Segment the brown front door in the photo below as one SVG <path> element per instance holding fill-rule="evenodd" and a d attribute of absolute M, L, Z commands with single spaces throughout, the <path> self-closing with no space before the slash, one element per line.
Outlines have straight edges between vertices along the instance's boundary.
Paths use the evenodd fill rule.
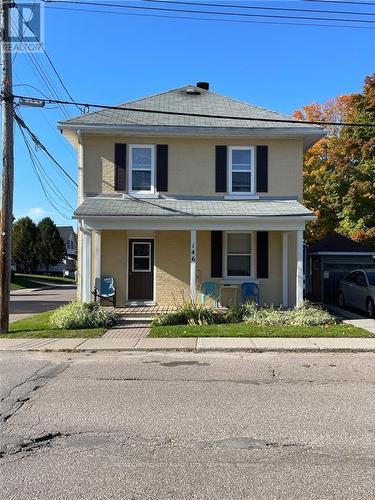
<path fill-rule="evenodd" d="M 129 239 L 128 284 L 128 300 L 147 301 L 153 300 L 153 296 L 154 274 L 153 270 L 154 266 L 154 240 L 150 239 Z"/>

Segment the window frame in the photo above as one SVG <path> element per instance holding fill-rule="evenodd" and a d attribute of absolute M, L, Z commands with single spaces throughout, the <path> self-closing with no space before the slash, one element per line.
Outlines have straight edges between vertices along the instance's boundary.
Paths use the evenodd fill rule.
<path fill-rule="evenodd" d="M 252 196 L 256 194 L 255 177 L 255 146 L 244 146 L 228 146 L 228 169 L 227 167 L 228 174 L 228 192 L 230 196 L 239 196 L 237 197 L 246 196 Z M 251 191 L 233 191 L 232 187 L 233 181 L 233 172 L 245 172 L 242 170 L 233 170 L 232 158 L 232 154 L 234 150 L 250 150 L 251 152 L 250 173 Z"/>
<path fill-rule="evenodd" d="M 227 280 L 233 280 L 252 281 L 256 279 L 256 236 L 256 231 L 233 231 L 229 230 L 224 232 L 224 243 L 223 260 L 224 278 Z M 248 276 L 241 275 L 241 276 L 228 275 L 228 234 L 245 234 L 250 235 L 250 254 L 237 254 L 240 255 L 250 255 L 250 275 Z M 235 254 L 229 253 L 229 255 L 237 255 Z"/>
<path fill-rule="evenodd" d="M 136 273 L 145 272 L 151 272 L 151 259 L 152 261 L 151 254 L 151 242 L 132 241 L 132 257 L 131 268 L 131 272 L 138 272 Z M 149 251 L 149 255 L 147 256 L 135 256 L 134 253 L 134 246 L 140 243 L 144 245 L 148 245 Z M 134 268 L 134 263 L 136 258 L 148 258 L 149 263 L 148 268 L 147 270 L 144 269 L 138 270 Z"/>
<path fill-rule="evenodd" d="M 129 194 L 136 194 L 134 195 L 144 194 L 146 195 L 155 194 L 156 189 L 155 182 L 155 164 L 156 160 L 155 151 L 155 145 L 151 144 L 130 144 L 129 147 L 128 173 L 128 190 Z M 137 168 L 133 168 L 133 157 L 132 153 L 134 148 L 147 148 L 151 150 L 151 179 L 150 190 L 134 190 L 132 184 L 132 175 L 133 171 L 148 171 L 148 169 Z"/>

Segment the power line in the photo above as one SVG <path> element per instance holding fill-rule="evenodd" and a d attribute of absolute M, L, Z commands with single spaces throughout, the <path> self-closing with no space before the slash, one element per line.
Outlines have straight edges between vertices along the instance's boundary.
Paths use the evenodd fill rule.
<path fill-rule="evenodd" d="M 109 7 L 129 9 L 133 9 L 151 11 L 158 11 L 180 13 L 208 14 L 222 16 L 224 15 L 245 17 L 266 18 L 286 19 L 307 20 L 329 21 L 342 22 L 353 22 L 374 24 L 375 21 L 370 20 L 330 18 L 317 17 L 278 15 L 280 14 L 270 14 L 238 13 L 225 12 L 188 9 L 178 9 L 167 7 L 151 7 L 135 5 L 133 6 L 122 4 L 117 4 L 98 2 L 88 2 L 80 0 L 43 0 L 46 4 L 53 3 L 57 3 L 79 5 L 90 6 Z"/>
<path fill-rule="evenodd" d="M 38 180 L 42 190 L 49 204 L 64 218 L 69 219 L 70 217 L 64 212 L 61 211 L 67 209 L 58 203 L 52 199 L 51 195 L 48 192 L 43 182 L 42 177 L 46 180 L 42 173 L 43 169 L 40 169 L 41 165 L 37 157 L 33 151 L 24 131 L 19 123 L 18 124 L 19 128 L 29 154 L 31 165 L 36 176 Z M 59 209 L 56 205 L 60 205 Z"/>
<path fill-rule="evenodd" d="M 248 121 L 254 121 L 276 123 L 286 123 L 301 124 L 316 125 L 329 126 L 333 125 L 338 126 L 371 127 L 375 127 L 375 123 L 347 122 L 335 122 L 311 121 L 292 119 L 265 118 L 251 117 L 245 117 L 229 115 L 217 115 L 197 113 L 166 111 L 142 108 L 133 108 L 126 106 L 114 106 L 90 103 L 86 103 L 78 102 L 77 105 L 88 108 L 96 108 L 110 110 L 128 111 L 138 113 L 147 113 L 177 116 L 184 116 L 204 118 L 226 119 Z M 30 96 L 18 95 L 13 95 L 13 98 L 22 99 L 35 99 L 47 103 L 60 103 L 68 105 L 75 105 L 76 103 L 68 101 L 63 101 L 52 99 L 42 99 Z"/>
<path fill-rule="evenodd" d="M 243 5 L 225 4 L 221 4 L 206 2 L 197 2 L 193 1 L 191 2 L 171 0 L 143 0 L 143 1 L 151 3 L 163 4 L 188 5 L 210 7 L 228 8 L 248 10 L 263 10 L 270 11 L 293 12 L 308 12 L 315 13 L 336 14 L 355 15 L 374 16 L 374 13 L 363 12 L 343 11 L 330 11 L 318 9 L 303 9 L 297 8 L 275 7 L 267 7 Z"/>
<path fill-rule="evenodd" d="M 368 26 L 362 26 L 323 24 L 300 22 L 289 22 L 265 21 L 249 20 L 227 19 L 223 19 L 204 17 L 197 17 L 173 15 L 152 14 L 128 12 L 110 11 L 94 9 L 67 7 L 55 7 L 51 5 L 49 8 L 58 11 L 80 12 L 89 13 L 97 13 L 111 15 L 119 15 L 128 16 L 145 17 L 169 19 L 175 19 L 199 21 L 219 22 L 224 23 L 257 24 L 279 26 L 285 26 L 320 27 L 348 29 L 362 29 L 371 30 L 375 28 Z"/>
<path fill-rule="evenodd" d="M 69 98 L 74 102 L 74 99 L 64 83 L 57 69 L 52 60 L 47 52 L 44 47 L 42 47 L 44 53 L 54 72 L 60 83 L 64 89 Z M 26 21 L 22 13 L 22 12 L 17 5 L 17 3 L 15 3 L 15 5 L 19 13 L 25 24 L 30 30 L 34 35 L 40 44 L 40 41 L 38 37 L 30 25 L 28 21 Z M 77 105 L 77 107 L 81 113 L 82 111 Z M 34 4 L 35 4 L 35 0 L 34 0 Z"/>
<path fill-rule="evenodd" d="M 74 185 L 78 187 L 76 182 L 64 168 L 51 154 L 47 149 L 41 142 L 39 139 L 26 124 L 22 118 L 15 113 L 14 115 L 15 119 L 20 126 L 27 131 L 32 139 L 36 146 L 43 150 L 44 152 L 53 162 L 59 169 Z"/>
<path fill-rule="evenodd" d="M 363 6 L 364 5 L 368 5 L 370 6 L 375 5 L 375 3 L 371 2 L 348 1 L 331 0 L 303 0 L 301 1 L 318 3 L 329 4 L 342 4 L 355 5 L 359 5 Z"/>

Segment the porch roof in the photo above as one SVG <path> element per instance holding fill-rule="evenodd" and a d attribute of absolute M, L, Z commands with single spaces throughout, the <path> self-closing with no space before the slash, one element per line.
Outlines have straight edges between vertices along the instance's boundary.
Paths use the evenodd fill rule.
<path fill-rule="evenodd" d="M 219 217 L 228 218 L 238 217 L 240 219 L 245 217 L 258 218 L 283 217 L 310 218 L 314 217 L 311 211 L 295 200 L 236 200 L 214 199 L 141 199 L 105 196 L 88 197 L 74 212 L 74 218 L 97 217 L 138 217 L 189 218 Z"/>

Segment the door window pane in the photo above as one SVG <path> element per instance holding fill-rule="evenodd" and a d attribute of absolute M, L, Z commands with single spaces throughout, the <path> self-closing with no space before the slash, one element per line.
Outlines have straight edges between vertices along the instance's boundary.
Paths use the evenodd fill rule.
<path fill-rule="evenodd" d="M 146 256 L 148 257 L 150 253 L 150 244 L 148 243 L 134 243 L 133 248 L 134 257 L 135 256 Z"/>
<path fill-rule="evenodd" d="M 150 271 L 150 261 L 149 257 L 134 257 L 133 262 L 133 271 Z"/>

